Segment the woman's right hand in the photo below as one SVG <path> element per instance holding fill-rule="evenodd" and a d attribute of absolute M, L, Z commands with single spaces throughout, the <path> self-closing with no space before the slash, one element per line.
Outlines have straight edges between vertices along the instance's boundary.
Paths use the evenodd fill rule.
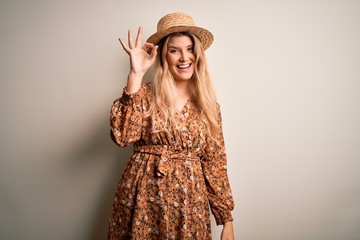
<path fill-rule="evenodd" d="M 119 40 L 123 48 L 128 54 L 130 57 L 130 71 L 126 88 L 127 93 L 133 93 L 138 91 L 141 85 L 142 79 L 145 73 L 150 67 L 154 62 L 157 54 L 157 50 L 158 46 L 150 43 L 146 43 L 141 47 L 142 29 L 143 28 L 139 27 L 137 36 L 134 44 L 133 40 L 131 30 L 128 31 L 128 46 L 120 37 Z M 151 50 L 150 54 L 148 54 L 147 50 Z"/>

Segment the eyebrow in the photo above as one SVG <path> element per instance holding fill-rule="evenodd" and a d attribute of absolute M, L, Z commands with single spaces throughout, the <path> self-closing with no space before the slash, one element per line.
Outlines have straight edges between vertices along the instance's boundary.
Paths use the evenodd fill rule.
<path fill-rule="evenodd" d="M 173 46 L 169 45 L 171 46 L 168 46 L 168 48 L 172 48 L 179 49 L 178 47 Z M 185 48 L 193 47 L 193 44 L 189 45 Z"/>

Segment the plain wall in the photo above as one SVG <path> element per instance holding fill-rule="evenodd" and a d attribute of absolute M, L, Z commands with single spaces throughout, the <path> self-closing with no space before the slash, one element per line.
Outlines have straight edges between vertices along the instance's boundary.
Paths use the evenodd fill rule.
<path fill-rule="evenodd" d="M 117 40 L 120 36 L 126 38 L 128 28 L 135 30 L 140 24 L 144 29 L 144 40 L 154 32 L 159 18 L 169 12 L 184 11 L 193 16 L 197 24 L 213 32 L 216 39 L 206 55 L 222 109 L 225 139 L 228 156 L 229 176 L 235 200 L 234 222 L 236 239 L 255 240 L 360 240 L 360 1 L 342 0 L 267 1 L 263 0 L 215 1 L 206 0 L 102 1 L 42 1 L 0 0 L 0 98 L 1 114 L 0 137 L 0 239 L 9 240 L 100 240 L 106 238 L 107 224 L 115 188 L 132 150 L 119 148 L 110 140 L 108 120 L 111 103 L 122 93 L 129 68 L 128 57 Z M 213 237 L 218 240 L 222 228 L 213 225 Z"/>

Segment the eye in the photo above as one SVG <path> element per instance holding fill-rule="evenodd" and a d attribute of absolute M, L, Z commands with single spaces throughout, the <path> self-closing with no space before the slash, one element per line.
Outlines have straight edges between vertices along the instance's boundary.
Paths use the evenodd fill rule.
<path fill-rule="evenodd" d="M 189 47 L 188 50 L 189 52 L 193 52 L 194 48 L 193 47 Z"/>
<path fill-rule="evenodd" d="M 178 53 L 180 51 L 176 49 L 172 49 L 171 48 L 170 53 Z"/>

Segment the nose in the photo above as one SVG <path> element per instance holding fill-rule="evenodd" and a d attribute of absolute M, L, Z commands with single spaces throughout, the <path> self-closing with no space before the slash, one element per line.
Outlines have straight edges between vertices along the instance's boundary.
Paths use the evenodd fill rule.
<path fill-rule="evenodd" d="M 187 61 L 189 57 L 187 52 L 186 51 L 184 52 L 185 51 L 181 52 L 181 56 L 179 60 L 182 62 L 186 62 Z"/>

